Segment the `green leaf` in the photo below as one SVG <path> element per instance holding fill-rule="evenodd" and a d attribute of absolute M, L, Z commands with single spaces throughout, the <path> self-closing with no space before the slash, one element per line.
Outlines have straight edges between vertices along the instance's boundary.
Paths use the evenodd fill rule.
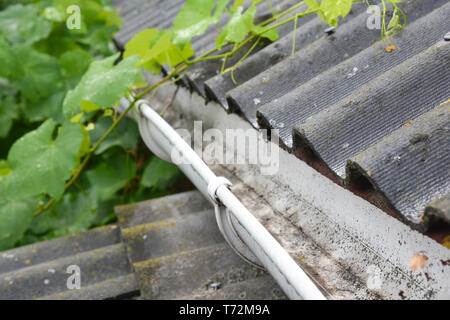
<path fill-rule="evenodd" d="M 48 21 L 42 16 L 40 15 L 39 10 L 34 6 L 30 5 L 24 6 L 19 4 L 17 5 L 12 5 L 0 13 L 0 36 L 4 37 L 9 43 L 16 44 L 20 43 L 31 44 L 41 39 L 45 38 L 50 34 L 52 27 L 52 23 Z"/>
<path fill-rule="evenodd" d="M 99 110 L 102 109 L 97 105 L 95 104 L 90 101 L 86 100 L 83 100 L 80 105 L 81 110 L 87 113 Z"/>
<path fill-rule="evenodd" d="M 63 76 L 66 83 L 67 88 L 70 89 L 74 88 L 78 83 L 83 75 L 87 70 L 92 60 L 92 56 L 87 52 L 78 48 L 77 50 L 68 51 L 61 55 L 59 59 L 59 63 L 61 67 L 62 76 Z"/>
<path fill-rule="evenodd" d="M 118 31 L 122 23 L 120 17 L 108 1 L 92 0 L 51 0 L 52 6 L 58 11 L 64 13 L 64 17 L 63 22 L 58 24 L 58 35 L 63 34 L 65 39 L 70 39 L 74 42 L 81 44 L 84 47 L 88 47 L 89 51 L 97 55 L 108 55 L 117 52 L 111 37 Z M 80 9 L 80 29 L 68 30 L 65 23 L 69 17 L 65 10 L 72 5 L 77 5 Z"/>
<path fill-rule="evenodd" d="M 40 236 L 41 240 L 58 237 L 77 232 L 81 232 L 87 230 L 92 224 L 96 216 L 98 201 L 87 192 L 68 192 L 56 203 L 52 206 L 50 210 L 33 219 L 27 232 L 36 235 L 45 235 L 44 237 Z"/>
<path fill-rule="evenodd" d="M 37 52 L 26 47 L 18 47 L 16 53 L 21 59 L 21 72 L 24 76 L 12 80 L 11 82 L 13 86 L 20 90 L 30 101 L 35 102 L 41 97 L 47 97 L 51 95 L 51 93 L 62 87 L 61 76 L 58 61 L 54 58 L 48 55 Z"/>
<path fill-rule="evenodd" d="M 13 52 L 11 47 L 10 46 L 4 39 L 0 38 L 0 77 L 4 77 L 6 78 L 10 76 L 16 72 L 17 67 L 18 69 L 17 62 L 17 58 Z"/>
<path fill-rule="evenodd" d="M 279 34 L 277 30 L 275 29 L 271 29 L 261 34 L 261 38 L 262 37 L 269 39 L 270 41 L 274 41 L 278 40 L 279 36 Z M 260 26 L 253 26 L 255 27 L 251 30 L 254 32 L 262 32 L 265 28 L 266 27 Z"/>
<path fill-rule="evenodd" d="M 34 210 L 34 205 L 36 204 L 36 200 L 32 198 L 21 200 L 0 200 L 0 251 L 12 248 L 17 241 L 21 239 L 24 233 L 29 226 L 33 216 Z"/>
<path fill-rule="evenodd" d="M 194 55 L 194 51 L 190 43 L 186 43 L 186 45 L 181 49 L 170 40 L 172 37 L 172 32 L 163 29 L 161 39 L 161 45 L 167 48 L 165 51 L 158 55 L 156 59 L 159 64 L 162 65 L 166 63 L 172 67 L 186 60 L 190 57 Z M 159 42 L 154 46 L 160 45 Z"/>
<path fill-rule="evenodd" d="M 339 15 L 343 18 L 347 16 L 351 9 L 353 0 L 323 0 L 321 3 L 320 8 L 322 11 L 324 16 L 327 23 L 333 26 L 337 26 Z"/>
<path fill-rule="evenodd" d="M 66 15 L 64 21 L 70 15 L 66 14 L 66 8 L 72 5 L 80 6 L 82 29 L 87 31 L 92 29 L 93 26 L 98 25 L 103 25 L 120 27 L 122 24 L 120 17 L 108 1 L 100 0 L 52 0 L 52 4 L 57 10 L 65 13 Z M 76 30 L 71 30 L 76 32 L 77 34 Z"/>
<path fill-rule="evenodd" d="M 151 50 L 154 45 L 155 40 L 159 33 L 159 29 L 144 29 L 138 33 L 129 40 L 125 46 L 124 58 L 127 58 L 136 55 L 140 57 L 139 64 L 148 64 L 144 65 L 144 69 L 148 71 L 156 74 L 161 71 L 161 66 L 155 61 L 151 61 Z M 149 62 L 144 60 L 150 57 Z M 154 49 L 159 51 L 159 48 Z"/>
<path fill-rule="evenodd" d="M 58 58 L 66 52 L 76 50 L 82 50 L 81 46 L 69 37 L 64 37 L 53 35 L 51 37 L 47 38 L 36 43 L 33 46 L 35 49 L 43 53 L 45 53 Z"/>
<path fill-rule="evenodd" d="M 243 9 L 240 5 L 233 13 L 230 19 L 227 24 L 223 29 L 216 41 L 216 45 L 220 50 L 224 44 L 229 42 L 234 43 L 238 43 L 243 41 L 247 35 L 251 32 L 261 32 L 265 28 L 254 24 L 254 19 L 256 8 L 253 3 L 243 14 Z M 272 29 L 262 34 L 261 36 L 269 39 L 272 41 L 278 40 L 278 30 Z"/>
<path fill-rule="evenodd" d="M 63 111 L 66 118 L 70 118 L 80 112 L 80 105 L 83 100 L 87 100 L 97 105 L 102 108 L 111 108 L 126 94 L 129 89 L 139 78 L 141 68 L 135 67 L 139 57 L 133 56 L 125 59 L 115 66 L 114 63 L 121 54 L 117 54 L 102 60 L 93 62 L 75 89 L 69 91 L 63 103 Z"/>
<path fill-rule="evenodd" d="M 171 66 L 174 66 L 190 57 L 194 54 L 190 43 L 187 43 L 181 51 L 171 40 L 172 36 L 172 31 L 164 30 L 160 31 L 156 29 L 144 29 L 133 37 L 126 45 L 124 55 L 125 58 L 135 55 L 139 55 L 140 59 L 139 64 L 143 65 L 144 69 L 148 71 L 156 74 L 161 71 L 161 65 L 167 63 Z"/>
<path fill-rule="evenodd" d="M 57 199 L 60 198 L 63 193 L 66 181 L 70 178 L 72 171 L 77 165 L 77 158 L 81 143 L 83 139 L 83 134 L 79 125 L 70 123 L 64 123 L 55 140 L 53 137 L 56 125 L 53 120 L 49 119 L 35 130 L 28 133 L 13 144 L 8 155 L 8 162 L 12 171 L 5 177 L 5 183 L 7 187 L 7 195 L 12 198 L 32 196 L 42 194 L 47 194 Z"/>
<path fill-rule="evenodd" d="M 307 5 L 309 10 L 313 10 L 321 8 L 320 7 L 320 5 L 318 1 L 316 0 L 304 0 L 304 1 Z"/>
<path fill-rule="evenodd" d="M 99 26 L 95 28 L 90 28 L 88 35 L 80 39 L 79 42 L 85 45 L 89 46 L 94 50 L 99 52 L 106 56 L 110 55 L 117 52 L 113 40 L 112 42 L 113 35 L 120 29 L 116 26 Z"/>
<path fill-rule="evenodd" d="M 10 63 L 9 66 L 0 65 L 0 75 L 9 78 L 11 86 L 21 91 L 26 98 L 33 103 L 37 103 L 42 98 L 49 97 L 53 92 L 63 88 L 64 85 L 62 81 L 59 64 L 57 59 L 49 55 L 38 52 L 27 45 L 17 45 L 13 47 L 8 47 L 3 51 L 2 55 L 6 56 L 6 60 Z"/>
<path fill-rule="evenodd" d="M 312 10 L 321 9 L 319 2 L 316 0 L 305 0 L 305 2 L 307 5 L 309 10 Z M 327 22 L 327 18 L 324 15 L 322 11 L 317 11 L 317 14 L 320 19 L 325 22 Z"/>
<path fill-rule="evenodd" d="M 84 114 L 82 112 L 74 116 L 70 119 L 70 122 L 75 123 L 79 123 L 82 118 Z"/>
<path fill-rule="evenodd" d="M 223 29 L 216 41 L 216 43 L 219 49 L 221 48 L 224 42 L 231 42 L 238 43 L 244 40 L 248 33 L 251 32 L 254 27 L 253 21 L 256 9 L 253 3 L 243 14 L 243 7 L 241 6 L 236 9 L 233 13 L 230 19 L 227 24 Z"/>
<path fill-rule="evenodd" d="M 18 118 L 19 114 L 18 105 L 15 100 L 15 96 L 11 96 L 1 97 L 0 95 L 0 138 L 4 138 L 8 135 L 11 128 L 14 120 Z"/>
<path fill-rule="evenodd" d="M 119 146 L 126 150 L 133 148 L 137 145 L 140 136 L 139 132 L 138 127 L 135 121 L 130 119 L 124 118 L 113 131 L 99 147 L 95 152 L 95 154 L 100 154 L 114 146 Z M 94 145 L 98 141 L 112 124 L 114 120 L 110 117 L 102 117 L 96 122 L 95 127 L 90 133 L 91 139 Z"/>
<path fill-rule="evenodd" d="M 238 7 L 242 6 L 242 4 L 246 1 L 244 0 L 234 0 L 234 1 L 233 5 L 231 9 L 233 10 L 231 11 L 235 11 Z"/>
<path fill-rule="evenodd" d="M 85 51 L 80 49 L 76 49 L 63 53 L 59 59 L 59 73 L 55 64 L 51 67 L 60 74 L 55 74 L 57 84 L 50 96 L 42 98 L 35 102 L 31 101 L 27 102 L 25 114 L 30 121 L 41 121 L 50 118 L 61 124 L 64 120 L 64 116 L 62 112 L 62 105 L 65 97 L 68 90 L 73 88 L 77 85 L 85 71 L 86 71 L 92 59 L 91 55 Z"/>
<path fill-rule="evenodd" d="M 397 9 L 395 9 L 393 13 L 393 15 L 387 27 L 387 34 L 390 35 L 394 34 L 397 30 L 401 29 L 400 20 L 400 18 L 397 12 Z"/>
<path fill-rule="evenodd" d="M 50 97 L 40 99 L 38 102 L 34 103 L 29 100 L 26 104 L 26 111 L 25 116 L 31 121 L 40 121 L 44 120 L 48 118 L 52 118 L 56 123 L 62 123 L 64 120 L 64 116 L 61 108 L 64 98 L 66 94 L 66 90 L 60 90 L 53 92 Z"/>
<path fill-rule="evenodd" d="M 175 19 L 173 25 L 173 42 L 181 48 L 195 36 L 203 34 L 210 25 L 218 23 L 221 17 L 223 12 L 230 0 L 220 0 L 216 1 L 206 0 L 188 0 L 183 7 Z"/>
<path fill-rule="evenodd" d="M 8 164 L 6 160 L 2 159 L 0 159 L 0 176 L 3 176 L 9 174 L 10 171 L 11 173 L 11 169 L 10 169 Z"/>
<path fill-rule="evenodd" d="M 97 166 L 97 167 L 86 172 L 87 177 L 94 190 L 98 194 L 99 200 L 103 201 L 108 199 L 113 196 L 116 192 L 123 188 L 127 182 L 135 176 L 135 170 L 133 161 L 128 155 L 121 152 L 114 152 Z"/>
<path fill-rule="evenodd" d="M 68 90 L 81 90 L 79 84 L 93 59 L 115 51 L 112 38 L 122 21 L 107 0 L 0 0 L 0 102 L 0 157 L 9 159 L 0 161 L 0 250 L 33 241 L 46 239 L 88 229 L 94 225 L 102 224 L 114 219 L 113 206 L 121 201 L 124 196 L 114 196 L 103 202 L 98 202 L 99 187 L 91 186 L 85 174 L 64 194 L 65 185 L 83 156 L 90 149 L 90 135 L 83 125 L 69 123 L 63 113 L 63 103 Z M 90 78 L 96 86 L 90 91 L 86 89 L 87 98 L 75 103 L 74 113 L 80 112 L 80 103 L 90 112 L 95 104 L 100 108 L 111 107 L 107 95 L 112 96 L 111 103 L 115 102 L 128 88 L 122 90 L 121 84 L 125 86 L 130 73 L 139 73 L 139 77 L 132 78 L 131 85 L 135 79 L 142 80 L 142 76 L 130 60 L 114 66 L 115 56 L 108 66 L 108 73 L 98 69 L 99 79 Z M 65 9 L 70 5 L 77 5 L 81 8 L 82 30 L 68 30 L 65 23 L 68 16 Z M 138 135 L 135 123 L 128 131 L 120 131 L 120 136 L 110 136 L 121 142 L 105 141 L 113 145 L 136 145 Z M 51 209 L 34 220 L 32 217 L 40 200 L 48 201 L 50 196 L 58 199 Z M 91 165 L 95 168 L 105 156 L 105 152 L 98 156 L 94 156 Z M 95 98 L 100 98 L 102 93 L 106 98 L 99 102 Z M 98 79 L 104 86 L 96 87 Z M 83 177 L 87 186 L 81 186 Z M 31 121 L 46 121 L 39 124 Z M 20 2 L 24 5 L 12 5 Z M 170 64 L 172 59 L 165 59 Z M 21 116 L 24 121 L 17 121 Z"/>
<path fill-rule="evenodd" d="M 145 169 L 142 177 L 141 184 L 146 187 L 151 188 L 166 189 L 172 186 L 172 185 L 176 179 L 180 175 L 180 171 L 176 165 L 170 163 L 160 159 L 156 157 L 152 157 Z"/>

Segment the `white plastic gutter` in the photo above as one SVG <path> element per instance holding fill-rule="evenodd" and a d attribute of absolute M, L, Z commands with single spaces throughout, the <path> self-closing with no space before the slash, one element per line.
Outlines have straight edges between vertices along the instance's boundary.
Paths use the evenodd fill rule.
<path fill-rule="evenodd" d="M 211 200 L 216 209 L 216 216 L 220 230 L 227 241 L 236 252 L 249 263 L 263 266 L 277 282 L 285 293 L 291 299 L 308 299 L 321 300 L 326 298 L 313 282 L 284 249 L 232 193 L 229 188 L 230 184 L 224 177 L 217 177 L 180 135 L 156 112 L 149 106 L 145 100 L 139 100 L 136 104 L 140 114 L 138 121 L 141 135 L 144 141 L 154 154 L 170 162 L 175 162 L 184 173 L 205 197 Z"/>

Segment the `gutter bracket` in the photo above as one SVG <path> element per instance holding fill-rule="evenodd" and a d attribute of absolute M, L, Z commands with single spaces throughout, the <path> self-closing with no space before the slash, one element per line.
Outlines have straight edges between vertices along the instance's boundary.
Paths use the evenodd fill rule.
<path fill-rule="evenodd" d="M 223 177 L 216 177 L 210 181 L 207 188 L 209 195 L 214 204 L 216 220 L 220 231 L 229 245 L 243 260 L 257 268 L 261 269 L 265 269 L 259 260 L 242 240 L 236 232 L 232 216 L 227 209 L 221 202 L 216 193 L 220 187 L 224 187 L 228 189 L 232 186 L 232 183 L 227 179 Z"/>

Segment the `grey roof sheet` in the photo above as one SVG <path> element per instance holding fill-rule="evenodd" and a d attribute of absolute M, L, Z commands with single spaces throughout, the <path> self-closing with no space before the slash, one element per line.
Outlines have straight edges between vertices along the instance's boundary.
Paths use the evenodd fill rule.
<path fill-rule="evenodd" d="M 121 227 L 123 240 L 126 245 L 126 250 L 135 270 L 141 292 L 142 299 L 194 299 L 199 298 L 218 299 L 224 296 L 236 299 L 245 299 L 254 298 L 265 299 L 277 297 L 285 298 L 278 286 L 266 273 L 249 265 L 236 255 L 223 238 L 218 228 L 213 207 L 198 191 L 192 191 L 162 198 L 116 208 Z M 219 283 L 221 288 L 217 292 L 209 287 L 214 283 Z M 273 292 L 278 292 L 274 297 Z"/>
<path fill-rule="evenodd" d="M 337 175 L 344 179 L 346 174 L 345 169 L 347 159 L 355 156 L 403 125 L 429 111 L 446 99 L 450 93 L 448 80 L 441 75 L 442 66 L 449 62 L 450 54 L 447 43 L 442 41 L 403 63 L 393 68 L 343 99 L 310 117 L 300 124 L 296 125 L 294 129 L 316 152 Z"/>
<path fill-rule="evenodd" d="M 420 214 L 430 201 L 441 198 L 450 192 L 450 187 L 447 183 L 450 179 L 450 143 L 449 139 L 450 121 L 450 103 L 444 103 L 422 115 L 409 125 L 401 127 L 349 160 L 348 171 L 352 174 L 364 174 L 382 192 L 392 201 L 395 207 L 402 212 L 404 216 L 419 225 L 423 216 Z M 443 200 L 432 205 L 439 211 L 443 213 L 447 210 Z M 449 216 L 443 214 L 443 218 L 450 222 Z"/>
<path fill-rule="evenodd" d="M 209 79 L 219 74 L 221 66 L 221 61 L 219 65 L 216 61 L 205 61 L 196 64 L 191 67 L 187 73 L 187 77 L 192 88 L 193 88 L 203 96 L 206 97 L 205 87 L 204 83 Z M 219 32 L 216 26 L 209 28 L 203 38 L 208 41 L 205 47 L 203 48 L 196 43 L 203 44 L 203 41 L 194 39 L 193 45 L 200 53 L 206 51 L 215 47 L 215 38 Z M 227 59 L 226 67 L 232 66 L 238 62 L 250 49 L 254 45 L 254 41 L 251 41 L 232 56 Z M 271 17 L 271 13 L 266 2 L 259 2 L 257 9 L 258 15 L 255 19 L 255 21 L 263 21 Z M 276 1 L 272 1 L 274 6 L 279 6 L 281 10 L 286 10 L 298 1 L 290 0 L 282 1 L 278 0 Z M 289 23 L 277 29 L 281 37 L 289 33 L 293 28 L 293 23 Z M 261 39 L 253 50 L 252 53 L 254 54 L 269 45 L 270 41 L 266 39 Z M 295 11 L 296 13 L 305 11 L 306 7 L 304 6 Z M 226 47 L 218 53 L 223 53 L 229 50 L 229 47 Z M 313 16 L 308 16 L 303 22 L 311 19 Z M 235 86 L 231 81 L 231 88 Z"/>
<path fill-rule="evenodd" d="M 437 9 L 414 23 L 408 25 L 404 31 L 390 38 L 398 48 L 391 52 L 386 52 L 386 43 L 374 43 L 354 56 L 334 66 L 275 101 L 269 103 L 259 108 L 258 116 L 263 126 L 269 126 L 272 122 L 280 131 L 280 136 L 286 146 L 292 149 L 292 127 L 286 125 L 280 128 L 279 124 L 291 122 L 298 124 L 302 123 L 308 118 L 323 110 L 329 106 L 350 95 L 357 89 L 364 88 L 367 83 L 399 64 L 407 60 L 441 40 L 448 27 L 441 22 L 448 16 L 448 6 L 447 11 Z"/>
<path fill-rule="evenodd" d="M 353 177 L 347 163 L 373 146 L 389 138 L 396 142 L 402 138 L 394 136 L 404 124 L 418 119 L 449 99 L 450 76 L 448 51 L 449 42 L 444 42 L 443 38 L 450 28 L 450 4 L 445 0 L 404 0 L 400 6 L 407 16 L 407 27 L 390 38 L 396 50 L 387 52 L 388 42 L 380 42 L 380 31 L 366 29 L 367 15 L 364 4 L 356 4 L 349 16 L 343 20 L 333 35 L 323 33 L 325 26 L 318 18 L 311 17 L 300 19 L 296 34 L 296 53 L 291 57 L 293 33 L 293 25 L 287 25 L 280 29 L 280 39 L 272 44 L 262 41 L 252 54 L 234 72 L 238 85 L 233 84 L 229 74 L 218 75 L 222 61 L 210 61 L 193 66 L 185 79 L 194 89 L 207 98 L 218 101 L 228 111 L 239 113 L 257 128 L 277 129 L 283 148 L 295 153 L 308 149 L 321 159 L 328 171 L 344 184 L 351 184 Z M 445 132 L 440 138 L 441 146 L 436 145 L 435 153 L 439 152 L 436 166 L 426 161 L 420 166 L 414 164 L 415 153 L 404 149 L 402 159 L 406 170 L 399 170 L 385 162 L 378 162 L 378 177 L 374 178 L 375 171 L 363 174 L 393 209 L 405 222 L 420 230 L 427 230 L 430 220 L 423 215 L 428 203 L 435 198 L 447 194 L 450 186 L 448 166 L 448 136 Z M 168 14 L 164 13 L 164 24 L 149 18 L 144 13 L 134 15 L 132 21 L 124 14 L 126 34 L 130 35 L 139 31 L 142 25 L 136 20 L 150 22 L 155 28 L 169 27 L 178 9 Z M 193 46 L 202 52 L 210 48 L 218 32 L 216 27 L 211 27 L 204 36 L 194 39 Z M 262 1 L 259 11 L 264 18 L 268 13 Z M 293 1 L 280 1 L 274 5 L 289 6 Z M 123 45 L 128 37 L 117 36 L 117 41 Z M 238 55 L 229 60 L 229 66 L 240 59 Z M 420 179 L 419 168 L 425 173 L 426 181 Z M 181 6 L 179 1 L 171 0 L 172 7 Z M 379 153 L 387 156 L 388 148 Z"/>
<path fill-rule="evenodd" d="M 197 190 L 183 193 L 124 206 L 117 207 L 116 211 L 119 218 L 119 225 L 111 225 L 66 237 L 37 243 L 0 253 L 0 300 L 34 299 L 55 300 L 78 299 L 126 299 L 130 298 L 149 299 L 286 299 L 286 297 L 273 279 L 266 273 L 247 264 L 227 244 L 218 229 L 213 207 Z M 67 288 L 67 282 L 71 274 L 65 273 L 69 265 L 77 265 L 80 269 L 81 288 L 75 290 Z"/>
<path fill-rule="evenodd" d="M 0 300 L 21 299 L 103 299 L 131 295 L 138 291 L 137 283 L 135 279 L 131 265 L 126 255 L 125 246 L 121 243 L 119 227 L 112 225 L 70 236 L 42 242 L 2 252 L 0 256 Z M 70 290 L 67 286 L 68 277 L 67 266 L 75 265 L 80 268 L 82 290 Z"/>

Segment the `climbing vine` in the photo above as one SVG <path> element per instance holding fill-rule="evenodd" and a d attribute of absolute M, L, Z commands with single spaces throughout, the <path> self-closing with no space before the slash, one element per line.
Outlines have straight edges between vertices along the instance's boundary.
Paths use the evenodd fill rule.
<path fill-rule="evenodd" d="M 310 14 L 316 14 L 331 26 L 337 27 L 340 18 L 346 18 L 355 0 L 305 0 L 284 11 L 279 10 L 266 1 L 272 13 L 272 17 L 260 23 L 255 23 L 258 0 L 244 8 L 244 0 L 188 0 L 176 17 L 170 30 L 146 29 L 135 35 L 126 45 L 123 55 L 116 50 L 112 38 L 121 26 L 121 19 L 107 0 L 24 0 L 0 1 L 0 132 L 0 250 L 23 244 L 84 230 L 114 220 L 112 206 L 168 193 L 180 175 L 176 167 L 145 153 L 139 145 L 139 134 L 136 123 L 126 117 L 138 99 L 181 76 L 193 65 L 208 60 L 222 60 L 221 73 L 233 75 L 234 70 L 251 52 L 262 38 L 275 42 L 279 37 L 277 27 L 293 21 L 296 28 L 298 19 Z M 385 39 L 404 26 L 404 15 L 396 5 L 402 0 L 383 0 L 382 35 Z M 195 53 L 191 42 L 194 37 L 202 35 L 213 25 L 217 26 L 217 35 L 214 48 L 201 54 Z M 147 86 L 141 71 L 159 74 L 164 66 L 168 72 L 158 83 Z M 132 102 L 125 111 L 118 115 L 116 107 L 120 99 L 130 93 L 134 92 Z M 237 63 L 226 68 L 226 60 L 245 47 L 247 51 Z M 390 22 L 386 25 L 386 3 L 392 4 L 395 10 Z M 306 4 L 308 10 L 286 18 L 288 14 Z M 77 10 L 67 10 L 74 6 L 80 9 L 77 26 Z"/>

